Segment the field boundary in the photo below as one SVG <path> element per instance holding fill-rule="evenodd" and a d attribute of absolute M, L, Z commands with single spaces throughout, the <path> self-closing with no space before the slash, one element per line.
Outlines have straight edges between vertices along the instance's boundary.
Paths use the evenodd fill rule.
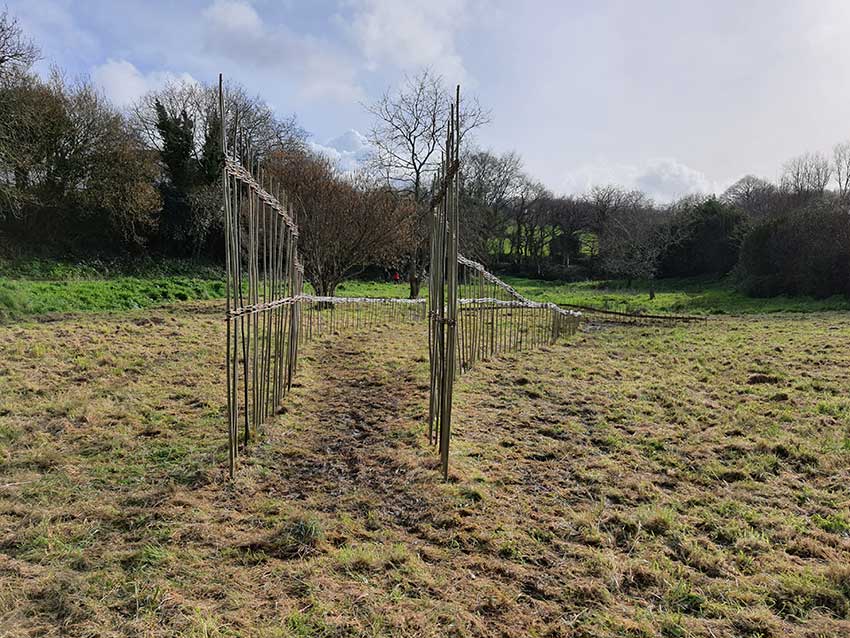
<path fill-rule="evenodd" d="M 600 315 L 607 318 L 608 322 L 630 323 L 652 323 L 659 322 L 682 323 L 691 323 L 709 321 L 709 316 L 693 315 L 663 314 L 645 313 L 633 313 L 613 310 L 578 304 L 558 303 L 559 307 L 577 311 L 586 317 L 589 315 Z"/>

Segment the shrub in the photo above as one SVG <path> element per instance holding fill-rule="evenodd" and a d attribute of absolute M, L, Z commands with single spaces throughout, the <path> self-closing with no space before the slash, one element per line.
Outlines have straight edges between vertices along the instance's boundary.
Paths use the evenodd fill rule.
<path fill-rule="evenodd" d="M 662 277 L 687 277 L 705 275 L 721 276 L 731 271 L 737 263 L 740 243 L 740 232 L 744 218 L 738 210 L 715 199 L 710 198 L 684 211 L 678 223 L 684 229 L 684 239 L 680 242 L 673 244 L 661 258 L 660 273 Z"/>
<path fill-rule="evenodd" d="M 752 296 L 767 297 L 781 294 L 796 295 L 809 295 L 819 299 L 838 294 L 850 294 L 850 218 L 845 211 L 817 206 L 813 208 L 798 211 L 755 227 L 744 239 L 737 268 L 743 290 Z"/>

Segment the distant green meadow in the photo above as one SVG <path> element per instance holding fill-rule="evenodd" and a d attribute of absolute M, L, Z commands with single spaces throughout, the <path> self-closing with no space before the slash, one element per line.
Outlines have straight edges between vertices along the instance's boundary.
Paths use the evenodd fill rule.
<path fill-rule="evenodd" d="M 655 299 L 650 299 L 648 282 L 634 282 L 629 286 L 627 282 L 618 280 L 571 282 L 547 281 L 508 276 L 502 276 L 503 280 L 533 301 L 551 302 L 561 305 L 575 305 L 629 312 L 651 313 L 655 312 L 704 315 L 717 314 L 753 314 L 783 312 L 804 312 L 850 310 L 850 299 L 840 296 L 818 300 L 807 297 L 795 297 L 751 298 L 736 289 L 732 280 L 668 279 L 655 281 Z M 342 296 L 406 297 L 409 290 L 406 285 L 383 282 L 350 281 L 338 287 L 336 295 Z M 426 294 L 424 285 L 421 294 Z"/>
<path fill-rule="evenodd" d="M 143 279 L 130 277 L 119 277 L 111 279 L 87 280 L 45 281 L 0 279 L 0 320 L 8 320 L 29 316 L 83 312 L 120 311 L 144 308 L 183 301 L 222 298 L 225 293 L 224 281 L 181 277 Z"/>
<path fill-rule="evenodd" d="M 123 311 L 164 305 L 184 301 L 219 299 L 225 296 L 223 273 L 218 268 L 181 261 L 150 262 L 134 269 L 112 267 L 103 263 L 78 264 L 44 261 L 30 261 L 21 263 L 0 262 L 0 321 L 82 312 Z M 840 296 L 817 300 L 806 297 L 751 298 L 738 291 L 731 280 L 677 279 L 655 281 L 655 298 L 650 300 L 648 282 L 603 281 L 557 282 L 505 276 L 505 281 L 532 300 L 568 305 L 580 305 L 629 312 L 667 312 L 687 314 L 740 314 L 850 310 L 850 299 Z M 405 298 L 410 293 L 406 282 L 349 280 L 337 287 L 336 296 Z"/>

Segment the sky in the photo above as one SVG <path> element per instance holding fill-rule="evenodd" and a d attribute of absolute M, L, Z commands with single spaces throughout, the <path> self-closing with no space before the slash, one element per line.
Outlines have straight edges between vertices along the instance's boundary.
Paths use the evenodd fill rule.
<path fill-rule="evenodd" d="M 518 151 L 528 173 L 557 193 L 579 193 L 593 184 L 615 183 L 644 190 L 661 202 L 693 192 L 719 192 L 746 173 L 776 180 L 785 161 L 808 150 L 829 153 L 835 143 L 850 139 L 850 0 L 426 0 L 6 0 L 8 8 L 44 52 L 38 69 L 45 74 L 53 63 L 72 76 L 89 76 L 113 101 L 125 106 L 171 79 L 214 82 L 219 72 L 259 94 L 282 116 L 294 113 L 317 145 L 350 165 L 363 155 L 371 118 L 363 106 L 427 65 L 451 84 L 462 83 L 464 95 L 475 95 L 491 114 L 491 122 L 477 133 L 476 144 L 496 152 Z"/>

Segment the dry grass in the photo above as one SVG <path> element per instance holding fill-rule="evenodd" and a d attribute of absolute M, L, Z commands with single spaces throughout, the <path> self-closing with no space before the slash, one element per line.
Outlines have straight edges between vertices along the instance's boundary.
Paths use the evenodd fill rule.
<path fill-rule="evenodd" d="M 715 321 L 688 329 L 614 328 L 586 332 L 567 344 L 487 362 L 460 381 L 451 483 L 439 484 L 435 455 L 424 443 L 427 361 L 421 327 L 384 328 L 370 335 L 338 335 L 310 345 L 285 412 L 245 458 L 235 483 L 226 482 L 220 317 L 208 305 L 153 312 L 0 327 L 0 636 L 850 636 L 850 393 L 850 317 L 836 314 Z"/>

